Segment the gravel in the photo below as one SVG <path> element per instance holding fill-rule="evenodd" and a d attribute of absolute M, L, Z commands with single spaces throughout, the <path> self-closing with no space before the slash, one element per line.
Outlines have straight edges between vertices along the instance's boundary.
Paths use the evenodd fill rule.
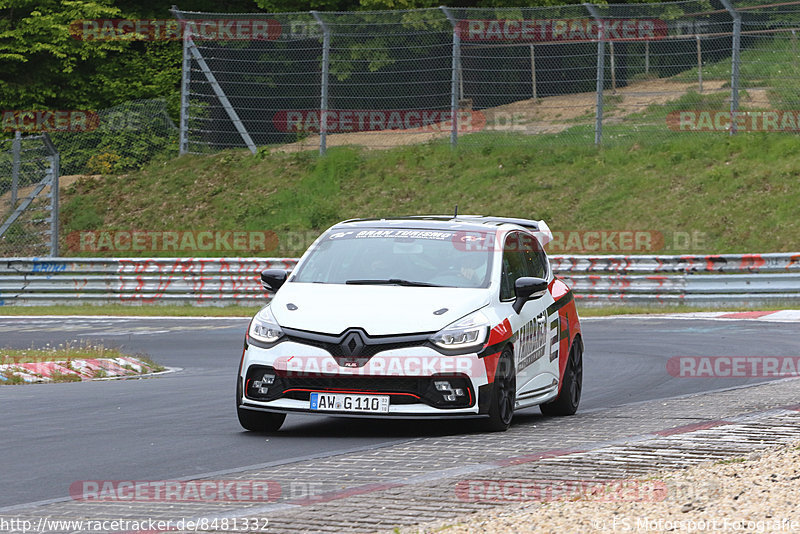
<path fill-rule="evenodd" d="M 433 532 L 451 534 L 480 532 L 493 533 L 580 533 L 627 532 L 672 533 L 678 532 L 765 533 L 800 532 L 800 442 L 790 446 L 773 449 L 746 457 L 699 465 L 682 471 L 656 473 L 645 479 L 589 484 L 571 492 L 559 491 L 547 494 L 540 485 L 526 502 L 502 506 L 465 517 L 460 521 L 442 521 L 399 530 L 404 533 Z"/>

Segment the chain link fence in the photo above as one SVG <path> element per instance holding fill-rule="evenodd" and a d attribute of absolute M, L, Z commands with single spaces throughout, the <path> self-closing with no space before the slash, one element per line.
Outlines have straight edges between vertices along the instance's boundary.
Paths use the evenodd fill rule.
<path fill-rule="evenodd" d="M 723 0 L 694 0 L 653 4 L 569 5 L 532 8 L 438 8 L 400 11 L 255 14 L 173 12 L 185 24 L 180 151 L 198 153 L 232 148 L 269 146 L 286 151 L 352 144 L 376 148 L 437 141 L 480 146 L 489 136 L 509 143 L 532 140 L 593 144 L 666 137 L 684 132 L 728 134 L 746 131 L 798 131 L 798 32 L 800 28 L 800 1 L 775 3 Z"/>
<path fill-rule="evenodd" d="M 58 254 L 58 187 L 53 187 L 59 180 L 59 156 L 48 135 L 23 136 L 18 132 L 13 139 L 0 139 L 0 256 L 54 256 Z"/>
<path fill-rule="evenodd" d="M 99 111 L 38 111 L 4 112 L 4 127 L 12 122 L 25 131 L 5 132 L 5 138 L 0 138 L 0 257 L 19 256 L 57 256 L 59 251 L 57 226 L 59 190 L 68 187 L 81 178 L 100 179 L 102 175 L 118 174 L 138 169 L 157 158 L 168 158 L 178 154 L 178 128 L 170 118 L 164 100 L 137 100 Z M 53 189 L 52 182 L 58 183 L 59 187 Z M 37 135 L 29 135 L 35 131 L 42 132 Z"/>
<path fill-rule="evenodd" d="M 138 169 L 156 158 L 167 158 L 178 154 L 178 128 L 169 116 L 165 102 L 161 100 L 135 100 L 93 113 L 91 127 L 77 131 L 63 131 L 52 133 L 51 137 L 61 156 L 62 175 L 68 176 L 115 174 Z"/>

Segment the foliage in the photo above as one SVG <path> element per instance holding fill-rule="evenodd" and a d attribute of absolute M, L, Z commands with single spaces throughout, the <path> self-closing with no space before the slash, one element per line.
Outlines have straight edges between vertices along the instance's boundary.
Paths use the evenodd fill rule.
<path fill-rule="evenodd" d="M 163 102 L 155 101 L 134 101 L 105 110 L 99 114 L 99 127 L 94 131 L 51 134 L 53 141 L 60 153 L 62 174 L 112 174 L 139 168 L 156 157 L 168 157 L 177 155 L 177 128 L 168 116 Z"/>

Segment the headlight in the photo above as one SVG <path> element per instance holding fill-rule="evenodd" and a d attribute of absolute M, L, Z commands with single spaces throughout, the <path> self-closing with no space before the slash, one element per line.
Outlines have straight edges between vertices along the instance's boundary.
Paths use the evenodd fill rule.
<path fill-rule="evenodd" d="M 268 305 L 259 311 L 252 320 L 248 333 L 250 338 L 265 343 L 273 343 L 285 334 L 284 333 L 274 317 Z"/>
<path fill-rule="evenodd" d="M 489 320 L 482 312 L 478 311 L 458 320 L 446 327 L 430 338 L 430 341 L 439 347 L 445 349 L 459 349 L 482 345 L 486 340 L 489 328 Z"/>

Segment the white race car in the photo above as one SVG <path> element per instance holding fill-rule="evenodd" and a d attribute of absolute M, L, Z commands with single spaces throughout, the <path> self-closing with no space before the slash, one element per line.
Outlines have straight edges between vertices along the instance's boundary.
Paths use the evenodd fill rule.
<path fill-rule="evenodd" d="M 507 430 L 515 410 L 537 405 L 545 415 L 570 415 L 576 413 L 581 395 L 583 346 L 579 320 L 571 290 L 553 274 L 543 247 L 553 236 L 544 221 L 477 216 L 422 216 L 405 218 L 344 221 L 324 232 L 301 258 L 293 271 L 267 270 L 260 276 L 266 289 L 275 293 L 270 303 L 256 314 L 248 327 L 237 383 L 237 412 L 242 427 L 255 431 L 276 431 L 289 413 L 391 418 L 435 418 L 484 417 L 487 430 Z"/>

